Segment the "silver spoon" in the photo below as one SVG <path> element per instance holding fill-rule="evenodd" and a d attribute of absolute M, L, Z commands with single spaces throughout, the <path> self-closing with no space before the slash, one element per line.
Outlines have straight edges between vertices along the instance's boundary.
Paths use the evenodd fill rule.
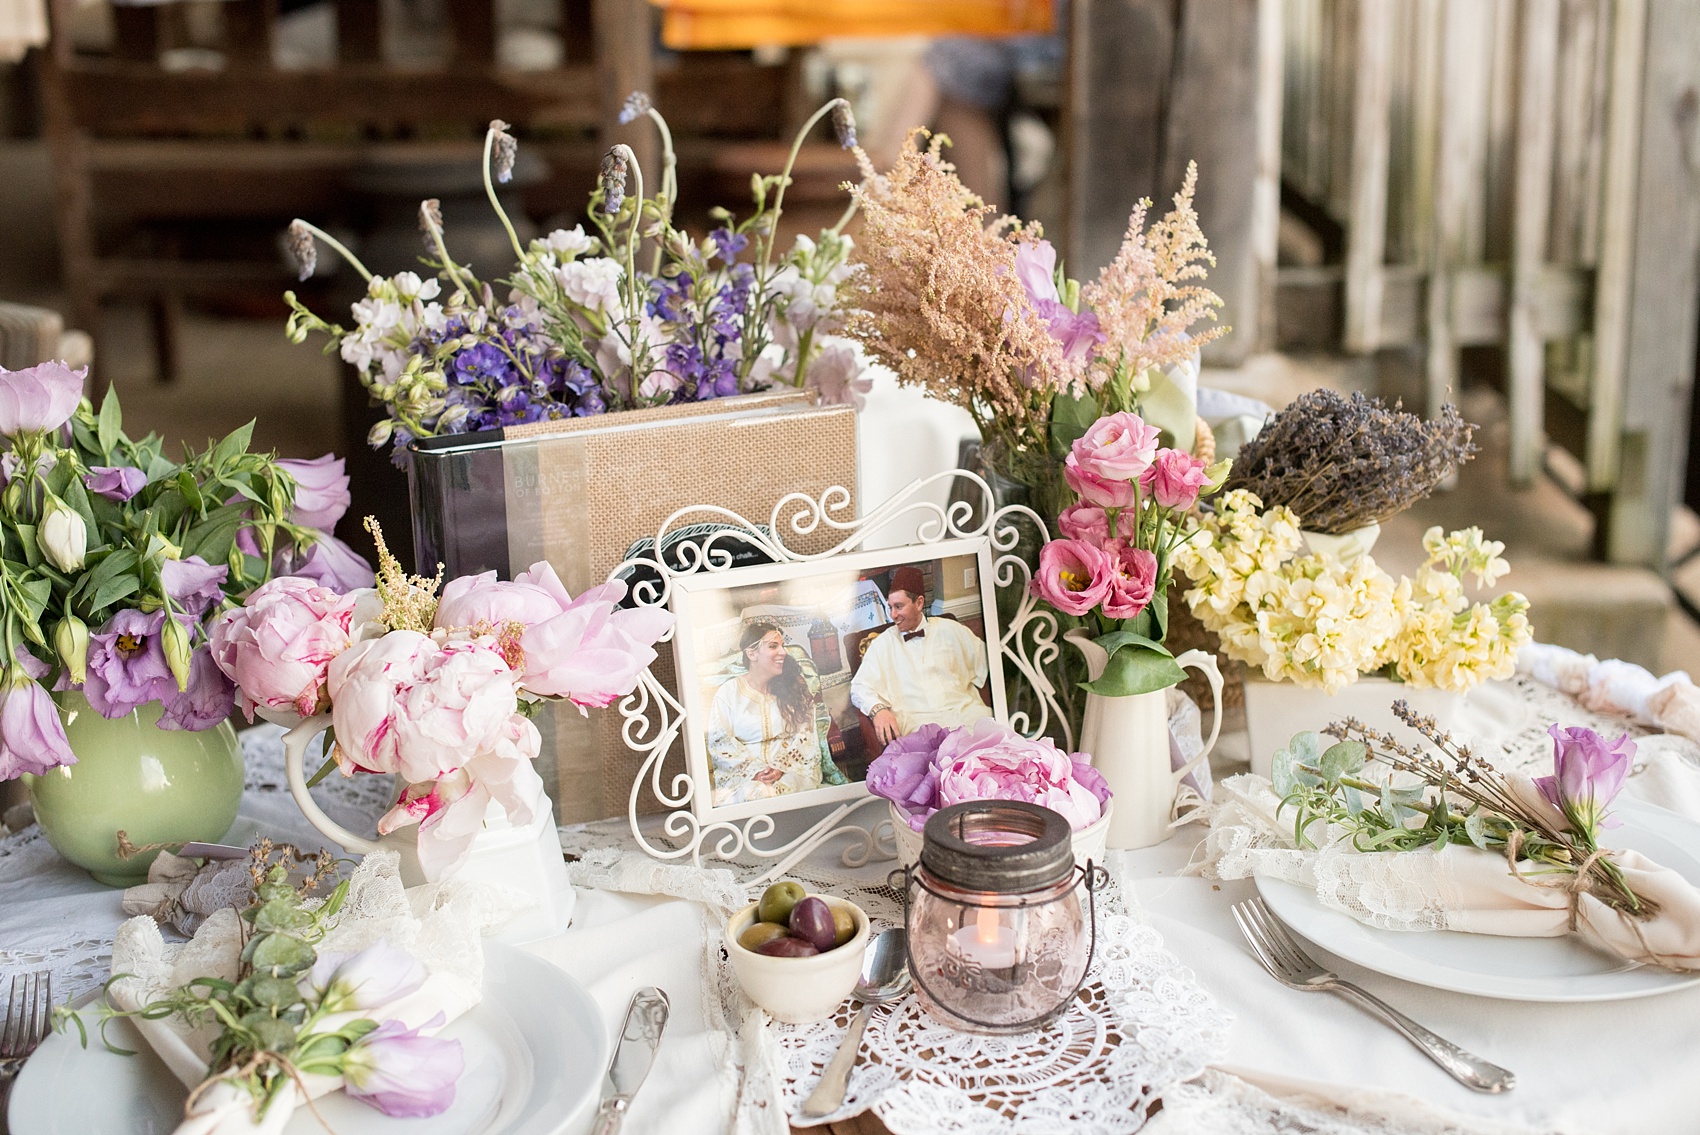
<path fill-rule="evenodd" d="M 802 1116 L 818 1119 L 830 1114 L 842 1106 L 847 1090 L 849 1075 L 859 1055 L 862 1035 L 875 1006 L 898 999 L 908 991 L 911 979 L 906 965 L 906 936 L 903 928 L 894 928 L 880 932 L 870 943 L 864 958 L 861 977 L 854 990 L 854 996 L 862 1004 L 846 1035 L 813 1091 L 801 1107 Z"/>

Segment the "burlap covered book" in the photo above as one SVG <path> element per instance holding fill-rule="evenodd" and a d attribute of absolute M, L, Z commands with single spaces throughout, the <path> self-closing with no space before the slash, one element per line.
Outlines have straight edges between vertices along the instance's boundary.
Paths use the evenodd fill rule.
<path fill-rule="evenodd" d="M 422 573 L 442 562 L 449 577 L 492 570 L 505 579 L 547 559 L 573 594 L 603 581 L 638 540 L 654 537 L 666 518 L 685 506 L 704 504 L 727 508 L 758 524 L 766 524 L 776 501 L 794 491 L 818 497 L 834 485 L 857 491 L 856 417 L 850 406 L 817 406 L 808 392 L 788 390 L 422 440 L 414 448 L 410 479 L 416 559 Z M 624 812 L 640 759 L 620 741 L 618 712 L 610 710 L 585 719 L 568 706 L 550 709 L 537 718 L 545 740 L 538 771 L 552 787 L 559 821 L 569 824 Z M 789 539 L 790 546 L 810 552 L 830 546 L 832 532 Z M 663 648 L 655 674 L 673 690 L 671 649 Z"/>

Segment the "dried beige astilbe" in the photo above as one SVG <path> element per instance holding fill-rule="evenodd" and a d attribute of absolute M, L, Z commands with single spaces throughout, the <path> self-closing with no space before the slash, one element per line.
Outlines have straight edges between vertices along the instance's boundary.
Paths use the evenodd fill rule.
<path fill-rule="evenodd" d="M 1189 163 L 1182 190 L 1174 196 L 1175 208 L 1144 232 L 1149 199 L 1135 205 L 1122 245 L 1114 261 L 1102 270 L 1098 280 L 1082 287 L 1083 304 L 1095 313 L 1107 338 L 1088 372 L 1088 382 L 1098 390 L 1122 368 L 1137 383 L 1144 368 L 1165 366 L 1186 358 L 1202 345 L 1231 331 L 1225 325 L 1189 335 L 1190 327 L 1202 318 L 1216 319 L 1215 309 L 1224 305 L 1220 297 L 1196 281 L 1206 278 L 1206 265 L 1216 265 L 1192 204 L 1197 178 L 1197 163 Z"/>
<path fill-rule="evenodd" d="M 1061 366 L 1059 347 L 1033 309 L 1015 272 L 1016 241 L 1009 231 L 1014 218 L 989 219 L 995 210 L 967 189 L 940 155 L 941 134 L 923 151 L 916 141 L 925 131 L 912 132 L 892 170 L 876 176 L 863 158 L 864 183 L 853 188 L 864 219 L 855 254 L 864 268 L 849 285 L 847 330 L 906 384 L 919 385 L 931 396 L 966 408 L 984 428 L 995 422 L 1003 429 L 1021 433 L 1026 426 L 1043 427 L 1049 395 Z"/>

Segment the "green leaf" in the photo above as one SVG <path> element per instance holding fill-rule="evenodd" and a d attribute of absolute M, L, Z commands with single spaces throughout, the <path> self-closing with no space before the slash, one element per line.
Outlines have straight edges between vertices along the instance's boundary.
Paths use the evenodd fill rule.
<path fill-rule="evenodd" d="M 302 996 L 296 983 L 285 979 L 257 973 L 238 985 L 235 992 L 253 1005 L 272 1011 L 284 1010 L 301 1002 Z"/>
<path fill-rule="evenodd" d="M 1185 673 L 1166 652 L 1136 645 L 1125 645 L 1110 658 L 1101 678 L 1082 684 L 1084 689 L 1102 696 L 1119 697 L 1162 690 L 1185 680 Z"/>
<path fill-rule="evenodd" d="M 29 524 L 17 524 L 22 551 L 30 567 L 35 567 L 44 562 L 44 557 L 39 545 L 37 534 L 37 526 Z"/>
<path fill-rule="evenodd" d="M 273 933 L 254 939 L 259 944 L 254 948 L 251 960 L 255 970 L 269 971 L 273 976 L 283 977 L 301 972 L 311 967 L 316 959 L 315 951 L 305 941 L 285 933 Z"/>
<path fill-rule="evenodd" d="M 209 463 L 216 467 L 246 452 L 251 442 L 255 422 L 251 420 L 246 424 L 233 431 L 218 443 L 209 456 Z"/>
<path fill-rule="evenodd" d="M 1364 745 L 1355 741 L 1342 741 L 1333 745 L 1323 752 L 1318 766 L 1326 783 L 1333 785 L 1347 775 L 1360 771 L 1365 763 L 1367 751 Z"/>
<path fill-rule="evenodd" d="M 1485 818 L 1479 809 L 1467 815 L 1464 824 L 1465 834 L 1476 847 L 1487 850 L 1489 846 Z"/>
<path fill-rule="evenodd" d="M 1306 731 L 1293 736 L 1286 747 L 1275 751 L 1272 757 L 1272 783 L 1276 794 L 1286 796 L 1301 787 L 1316 787 L 1322 783 L 1321 779 L 1301 766 L 1318 767 L 1322 750 L 1322 735 L 1314 731 Z"/>
<path fill-rule="evenodd" d="M 185 536 L 182 547 L 184 557 L 198 554 L 209 564 L 221 564 L 227 561 L 237 533 L 243 521 L 242 511 L 232 506 L 226 506 L 216 510 L 205 520 L 193 526 Z"/>
<path fill-rule="evenodd" d="M 1123 629 L 1109 632 L 1094 640 L 1111 658 L 1122 648 L 1131 645 L 1139 646 L 1156 651 L 1167 657 L 1173 657 L 1172 653 L 1161 643 L 1135 631 Z"/>
<path fill-rule="evenodd" d="M 102 403 L 97 422 L 99 448 L 109 458 L 121 435 L 121 413 L 115 384 L 108 388 Z"/>
<path fill-rule="evenodd" d="M 1050 437 L 1052 454 L 1060 460 L 1068 455 L 1074 441 L 1084 436 L 1089 427 L 1101 416 L 1101 407 L 1094 396 L 1075 397 L 1059 393 L 1052 398 L 1050 417 Z"/>
<path fill-rule="evenodd" d="M 295 1026 L 275 1017 L 265 1010 L 256 1010 L 243 1016 L 240 1020 L 241 1027 L 249 1033 L 252 1047 L 259 1050 L 283 1053 L 293 1049 L 297 1033 Z"/>
<path fill-rule="evenodd" d="M 108 581 L 95 591 L 89 601 L 91 614 L 135 592 L 140 589 L 140 580 L 133 574 L 123 574 Z"/>
<path fill-rule="evenodd" d="M 254 925 L 258 931 L 270 933 L 295 933 L 310 925 L 313 919 L 300 905 L 299 901 L 292 895 L 273 899 L 265 903 L 255 912 Z"/>

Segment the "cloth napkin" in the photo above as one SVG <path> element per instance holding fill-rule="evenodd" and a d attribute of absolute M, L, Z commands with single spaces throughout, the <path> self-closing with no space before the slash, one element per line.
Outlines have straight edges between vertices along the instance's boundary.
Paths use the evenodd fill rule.
<path fill-rule="evenodd" d="M 1294 845 L 1291 817 L 1279 818 L 1280 801 L 1267 778 L 1249 774 L 1228 778 L 1219 785 L 1220 802 L 1212 809 L 1202 872 L 1208 876 L 1227 879 L 1267 873 L 1314 890 L 1323 904 L 1370 925 L 1393 930 L 1443 930 L 1522 937 L 1557 937 L 1574 930 L 1593 945 L 1626 960 L 1678 970 L 1700 969 L 1700 893 L 1682 876 L 1634 851 L 1619 850 L 1612 856 L 1636 894 L 1660 904 L 1658 915 L 1645 921 L 1622 913 L 1586 893 L 1578 894 L 1559 884 L 1572 877 L 1536 874 L 1525 860 L 1514 875 L 1503 853 L 1456 845 L 1405 852 L 1356 852 L 1345 830 L 1330 830 L 1314 850 Z"/>
<path fill-rule="evenodd" d="M 444 1026 L 472 1008 L 481 1000 L 483 965 L 481 932 L 506 920 L 515 910 L 504 895 L 468 885 L 442 884 L 403 890 L 396 853 L 384 851 L 369 854 L 353 874 L 342 912 L 317 948 L 322 953 L 355 953 L 381 939 L 414 955 L 428 972 L 420 989 L 375 1013 L 349 1013 L 330 1022 L 376 1015 L 419 1029 L 441 1013 Z M 152 916 L 133 917 L 120 927 L 113 948 L 112 973 L 128 975 L 110 985 L 108 997 L 116 1007 L 133 1011 L 199 975 L 235 980 L 243 940 L 241 918 L 233 906 L 208 915 L 188 944 L 166 944 Z M 260 1123 L 254 1121 L 251 1096 L 233 1085 L 215 1084 L 198 1098 L 176 1135 L 270 1135 L 282 1129 L 298 1106 L 342 1086 L 338 1078 L 309 1075 L 277 1097 Z M 209 1045 L 216 1033 L 212 1026 L 192 1028 L 174 1017 L 151 1021 L 133 1018 L 133 1023 L 168 1068 L 191 1090 L 206 1079 Z"/>

